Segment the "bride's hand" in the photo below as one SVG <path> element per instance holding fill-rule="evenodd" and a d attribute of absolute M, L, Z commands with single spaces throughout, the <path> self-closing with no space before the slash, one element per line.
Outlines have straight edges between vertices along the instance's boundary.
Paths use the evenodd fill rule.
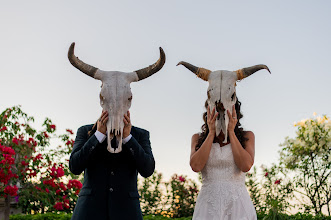
<path fill-rule="evenodd" d="M 216 135 L 216 131 L 215 122 L 218 115 L 218 112 L 215 113 L 215 106 L 212 111 L 213 112 L 210 112 L 210 108 L 208 105 L 207 112 L 207 124 L 209 129 L 209 133 L 213 135 Z"/>
<path fill-rule="evenodd" d="M 233 105 L 232 110 L 232 116 L 229 110 L 227 110 L 227 113 L 229 118 L 228 131 L 230 132 L 234 131 L 235 128 L 237 123 L 238 123 L 237 114 L 236 115 L 235 105 Z"/>

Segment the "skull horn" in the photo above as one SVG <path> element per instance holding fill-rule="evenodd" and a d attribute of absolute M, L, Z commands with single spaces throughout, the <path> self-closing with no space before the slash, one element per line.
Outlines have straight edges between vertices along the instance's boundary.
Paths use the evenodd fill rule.
<path fill-rule="evenodd" d="M 84 73 L 94 78 L 95 74 L 98 69 L 94 67 L 83 62 L 74 55 L 74 52 L 75 42 L 73 42 L 70 47 L 68 53 L 68 58 L 71 64 L 78 69 Z"/>
<path fill-rule="evenodd" d="M 179 62 L 176 66 L 181 65 L 185 66 L 188 69 L 194 73 L 200 78 L 206 81 L 208 81 L 210 73 L 211 73 L 211 71 L 207 69 L 201 68 L 199 68 L 193 65 L 183 61 Z"/>
<path fill-rule="evenodd" d="M 157 62 L 145 68 L 135 71 L 133 72 L 136 72 L 138 77 L 138 81 L 142 80 L 152 75 L 157 72 L 162 68 L 165 63 L 166 59 L 165 54 L 162 48 L 161 47 L 159 48 L 160 52 L 160 57 Z"/>
<path fill-rule="evenodd" d="M 268 70 L 271 75 L 271 73 L 269 69 L 266 65 L 260 64 L 261 65 L 257 65 L 241 69 L 236 71 L 237 73 L 238 80 L 240 80 L 249 76 L 258 71 L 262 69 L 264 69 Z"/>

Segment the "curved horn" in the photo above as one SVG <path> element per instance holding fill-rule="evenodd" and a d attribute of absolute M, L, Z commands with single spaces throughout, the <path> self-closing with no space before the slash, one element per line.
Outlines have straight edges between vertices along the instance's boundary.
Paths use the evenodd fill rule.
<path fill-rule="evenodd" d="M 78 59 L 79 58 L 75 56 L 74 53 L 75 42 L 73 42 L 70 47 L 68 53 L 68 58 L 71 64 L 78 69 L 84 73 L 94 78 L 95 74 L 98 69 L 92 66 L 85 63 Z"/>
<path fill-rule="evenodd" d="M 179 62 L 176 66 L 181 65 L 185 66 L 188 69 L 194 73 L 200 78 L 206 81 L 208 81 L 210 73 L 211 73 L 211 71 L 207 69 L 201 68 L 199 68 L 193 65 L 183 61 Z"/>
<path fill-rule="evenodd" d="M 271 75 L 271 73 L 269 69 L 266 65 L 260 64 L 261 65 L 257 65 L 241 69 L 240 69 L 236 71 L 237 73 L 237 80 L 240 80 L 249 76 L 258 71 L 262 69 L 264 69 L 268 70 Z"/>
<path fill-rule="evenodd" d="M 152 75 L 157 72 L 162 68 L 165 63 L 166 59 L 165 54 L 162 48 L 161 47 L 159 48 L 160 52 L 160 57 L 157 62 L 145 68 L 144 68 L 133 72 L 136 72 L 138 76 L 138 81 L 142 80 Z"/>

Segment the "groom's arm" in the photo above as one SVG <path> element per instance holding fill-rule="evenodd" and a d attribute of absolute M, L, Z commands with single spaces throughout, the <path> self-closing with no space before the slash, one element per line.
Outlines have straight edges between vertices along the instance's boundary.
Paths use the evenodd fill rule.
<path fill-rule="evenodd" d="M 132 136 L 130 140 L 125 144 L 124 143 L 123 147 L 128 149 L 131 153 L 135 162 L 137 169 L 137 170 L 140 174 L 142 176 L 146 178 L 152 175 L 155 169 L 155 163 L 151 147 L 149 136 L 149 132 L 145 130 L 140 129 L 140 133 L 139 142 Z"/>
<path fill-rule="evenodd" d="M 97 138 L 93 133 L 93 135 L 89 137 L 88 134 L 88 127 L 90 126 L 83 126 L 78 129 L 76 138 L 74 143 L 72 152 L 70 156 L 69 163 L 69 168 L 72 173 L 78 175 L 82 173 L 88 165 L 89 159 L 94 150 L 99 143 L 98 139 Z"/>

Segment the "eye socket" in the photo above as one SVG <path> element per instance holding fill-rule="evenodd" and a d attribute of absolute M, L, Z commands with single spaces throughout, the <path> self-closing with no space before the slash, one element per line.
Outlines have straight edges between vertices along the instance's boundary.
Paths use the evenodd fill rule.
<path fill-rule="evenodd" d="M 132 99 L 132 96 L 128 98 L 129 101 L 133 100 Z"/>
<path fill-rule="evenodd" d="M 231 97 L 231 101 L 234 101 L 235 95 L 235 91 Z"/>
<path fill-rule="evenodd" d="M 207 96 L 209 100 L 211 96 L 210 95 L 210 91 L 211 90 L 207 91 Z"/>

